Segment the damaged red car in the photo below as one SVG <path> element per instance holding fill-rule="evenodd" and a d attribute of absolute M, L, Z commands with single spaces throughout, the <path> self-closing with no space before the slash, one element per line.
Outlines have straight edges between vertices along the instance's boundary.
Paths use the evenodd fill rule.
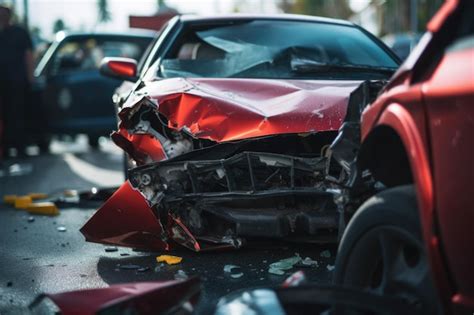
<path fill-rule="evenodd" d="M 382 295 L 402 298 L 417 308 L 419 314 L 474 314 L 474 256 L 472 230 L 474 219 L 472 205 L 474 170 L 473 164 L 474 106 L 474 1 L 448 0 L 428 24 L 428 31 L 422 38 L 420 43 L 374 103 L 364 110 L 361 122 L 361 141 L 357 162 L 353 164 L 355 183 L 349 190 L 359 190 L 370 181 L 384 190 L 366 201 L 351 219 L 340 244 L 337 256 L 335 280 L 337 284 L 359 288 Z"/>
<path fill-rule="evenodd" d="M 159 250 L 166 249 L 176 243 L 196 251 L 223 248 L 238 248 L 255 238 L 292 240 L 324 243 L 336 241 L 345 224 L 345 211 L 340 205 L 341 190 L 351 174 L 349 164 L 332 156 L 331 144 L 335 140 L 342 125 L 360 114 L 361 106 L 372 101 L 398 67 L 399 60 L 383 43 L 361 28 L 345 21 L 292 15 L 270 16 L 242 16 L 237 15 L 216 18 L 176 17 L 163 29 L 139 74 L 134 60 L 115 58 L 105 59 L 101 71 L 107 75 L 136 82 L 134 89 L 121 107 L 119 129 L 111 137 L 138 165 L 129 170 L 129 179 L 99 210 L 81 230 L 88 241 Z M 350 149 L 340 154 L 353 155 Z"/>

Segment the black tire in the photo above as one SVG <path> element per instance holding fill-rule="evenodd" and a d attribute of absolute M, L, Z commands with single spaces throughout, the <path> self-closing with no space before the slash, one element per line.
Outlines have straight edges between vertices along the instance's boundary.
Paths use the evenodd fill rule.
<path fill-rule="evenodd" d="M 367 290 L 383 295 L 402 297 L 417 308 L 421 314 L 441 314 L 439 300 L 435 292 L 428 260 L 421 234 L 416 196 L 413 185 L 407 185 L 386 190 L 367 200 L 359 209 L 349 223 L 339 244 L 334 277 L 335 284 Z"/>

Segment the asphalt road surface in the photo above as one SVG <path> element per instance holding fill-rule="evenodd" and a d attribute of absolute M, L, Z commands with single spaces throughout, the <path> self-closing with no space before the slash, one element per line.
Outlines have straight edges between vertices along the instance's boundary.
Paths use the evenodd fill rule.
<path fill-rule="evenodd" d="M 128 248 L 120 248 L 113 252 L 105 252 L 106 246 L 86 242 L 78 230 L 93 214 L 100 204 L 77 208 L 62 208 L 60 215 L 55 217 L 35 216 L 32 222 L 27 213 L 2 204 L 0 208 L 0 314 L 15 314 L 22 310 L 41 292 L 53 293 L 88 288 L 106 287 L 112 284 L 141 281 L 172 280 L 180 269 L 190 276 L 197 275 L 202 279 L 203 289 L 197 313 L 210 314 L 219 297 L 238 289 L 261 286 L 277 286 L 298 269 L 289 270 L 285 276 L 269 275 L 268 268 L 270 263 L 299 254 L 303 257 L 309 257 L 320 262 L 318 267 L 304 268 L 308 280 L 317 283 L 330 283 L 331 273 L 328 269 L 334 264 L 335 247 L 278 243 L 255 244 L 237 251 L 209 253 L 194 253 L 184 248 L 171 253 L 183 257 L 182 263 L 174 266 L 159 266 L 155 260 L 156 256 L 164 253 L 138 252 Z M 7 194 L 26 194 L 32 192 L 59 194 L 66 189 L 89 190 L 93 187 L 108 187 L 120 185 L 123 180 L 121 151 L 108 141 L 103 141 L 100 150 L 90 151 L 84 138 L 72 143 L 54 142 L 50 148 L 53 153 L 6 160 L 0 167 L 0 196 Z M 234 280 L 223 269 L 226 264 L 238 265 L 242 268 L 243 276 Z M 143 272 L 120 268 L 128 263 L 148 268 Z M 330 257 L 322 257 L 320 253 L 330 251 Z M 66 231 L 60 232 L 57 227 L 65 227 Z"/>

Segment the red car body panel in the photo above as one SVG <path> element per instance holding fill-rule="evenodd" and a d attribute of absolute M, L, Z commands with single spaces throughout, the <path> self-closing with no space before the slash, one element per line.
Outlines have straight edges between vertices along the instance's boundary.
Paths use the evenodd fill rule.
<path fill-rule="evenodd" d="M 114 142 L 132 157 L 139 165 L 144 164 L 151 161 L 160 161 L 166 159 L 166 155 L 160 142 L 156 138 L 151 135 L 147 134 L 130 134 L 126 129 L 122 128 L 119 131 L 112 133 L 111 138 Z"/>
<path fill-rule="evenodd" d="M 220 142 L 239 140 L 278 134 L 283 134 L 338 130 L 345 116 L 350 93 L 359 85 L 361 81 L 316 81 L 284 80 L 246 79 L 192 79 L 174 78 L 154 82 L 143 89 L 143 94 L 148 95 L 149 99 L 157 105 L 157 110 L 168 119 L 168 127 L 178 130 L 185 129 L 195 137 Z M 135 98 L 130 105 L 125 105 L 119 116 L 124 117 L 136 103 Z"/>
<path fill-rule="evenodd" d="M 43 294 L 37 298 L 33 305 L 37 304 L 46 297 L 52 300 L 59 309 L 63 315 L 89 315 L 106 313 L 109 314 L 122 314 L 126 313 L 135 314 L 160 314 L 189 301 L 193 304 L 195 304 L 199 295 L 199 282 L 198 278 L 192 278 L 186 281 L 144 282 L 130 283 L 114 285 L 106 288 L 90 289 L 60 293 L 52 294 Z"/>
<path fill-rule="evenodd" d="M 85 225 L 81 228 L 81 232 L 85 237 L 87 241 L 94 242 L 155 250 L 163 250 L 168 249 L 168 244 L 163 239 L 163 228 L 161 224 L 154 214 L 152 210 L 139 192 L 133 189 L 127 181 L 111 196 Z"/>
<path fill-rule="evenodd" d="M 406 150 L 410 163 L 418 198 L 423 234 L 435 281 L 439 290 L 439 296 L 443 299 L 446 313 L 471 313 L 474 308 L 474 274 L 471 269 L 474 264 L 474 252 L 472 248 L 472 224 L 474 217 L 471 198 L 473 194 L 466 191 L 472 184 L 474 169 L 472 162 L 474 158 L 473 136 L 474 130 L 474 49 L 445 53 L 432 74 L 425 81 L 411 84 L 411 69 L 405 69 L 397 74 L 377 101 L 364 111 L 361 128 L 363 142 L 378 126 L 388 126 L 398 134 Z M 460 1 L 447 1 L 427 27 L 434 32 L 439 31 L 449 17 L 459 7 Z"/>
<path fill-rule="evenodd" d="M 474 273 L 472 269 L 474 258 L 472 227 L 474 220 L 474 214 L 472 206 L 472 198 L 473 194 L 472 183 L 474 176 L 474 64 L 474 49 L 449 53 L 444 56 L 430 79 L 423 87 L 424 96 L 429 124 L 431 144 L 431 154 L 435 191 L 434 201 L 442 246 L 453 282 L 455 295 L 454 302 L 474 309 Z"/>
<path fill-rule="evenodd" d="M 438 31 L 442 26 L 448 16 L 451 15 L 454 10 L 458 7 L 459 1 L 460 0 L 445 0 L 445 2 L 441 8 L 438 11 L 432 18 L 428 24 L 426 29 L 430 32 L 434 33 Z"/>

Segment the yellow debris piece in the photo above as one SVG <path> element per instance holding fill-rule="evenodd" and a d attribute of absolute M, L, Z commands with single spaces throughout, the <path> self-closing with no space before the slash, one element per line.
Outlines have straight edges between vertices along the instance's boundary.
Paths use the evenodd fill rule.
<path fill-rule="evenodd" d="M 29 193 L 28 196 L 30 196 L 32 200 L 44 199 L 48 198 L 48 195 L 44 193 Z"/>
<path fill-rule="evenodd" d="M 17 195 L 4 195 L 3 198 L 3 202 L 6 204 L 14 205 L 15 203 L 15 201 L 17 197 Z"/>
<path fill-rule="evenodd" d="M 32 205 L 32 198 L 29 196 L 20 196 L 16 198 L 15 197 L 14 206 L 15 208 L 20 209 L 26 209 L 31 203 Z"/>
<path fill-rule="evenodd" d="M 53 202 L 41 202 L 37 203 L 33 203 L 29 205 L 26 209 L 29 213 L 34 214 L 47 215 L 51 215 L 51 216 L 59 214 L 59 210 Z"/>
<path fill-rule="evenodd" d="M 156 257 L 156 261 L 159 262 L 165 262 L 169 265 L 179 264 L 182 260 L 182 257 L 175 256 L 169 255 L 161 255 Z"/>

